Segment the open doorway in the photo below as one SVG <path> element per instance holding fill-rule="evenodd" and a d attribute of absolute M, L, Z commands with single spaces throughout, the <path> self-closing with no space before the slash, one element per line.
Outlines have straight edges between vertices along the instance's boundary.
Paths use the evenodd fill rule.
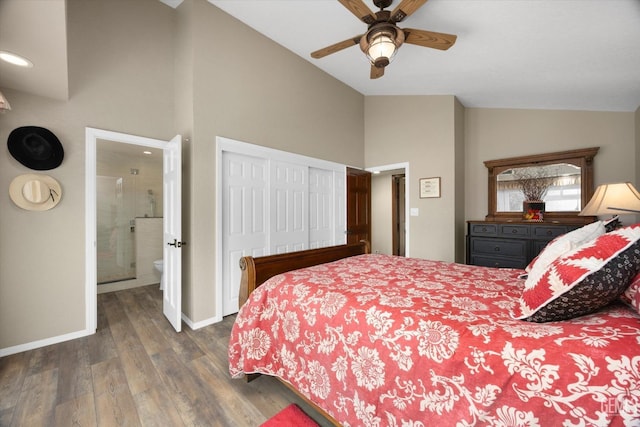
<path fill-rule="evenodd" d="M 408 192 L 409 174 L 409 163 L 399 163 L 366 168 L 372 173 L 371 193 L 372 203 L 372 239 L 371 246 L 372 252 L 392 255 L 409 256 L 409 224 L 408 220 L 409 204 Z"/>
<path fill-rule="evenodd" d="M 163 218 L 163 184 L 162 163 L 163 153 L 161 149 L 100 139 L 96 143 L 96 175 L 97 233 L 96 237 L 97 255 L 97 281 L 98 293 L 108 292 L 153 284 L 161 281 L 163 250 L 162 222 Z"/>
<path fill-rule="evenodd" d="M 404 173 L 397 174 L 392 174 L 392 251 L 392 255 L 405 256 L 406 247 L 405 240 L 406 216 L 405 212 L 406 190 L 405 192 L 406 182 L 406 177 Z"/>
<path fill-rule="evenodd" d="M 97 164 L 97 151 L 98 141 L 107 141 L 117 145 L 122 144 L 144 152 L 143 147 L 159 150 L 162 154 L 162 238 L 161 242 L 163 266 L 163 313 L 177 332 L 181 330 L 181 249 L 183 245 L 181 233 L 181 136 L 177 136 L 169 141 L 165 141 L 93 128 L 86 128 L 85 189 L 85 237 L 85 285 L 86 329 L 95 332 L 97 325 L 97 298 L 98 276 L 97 255 L 98 257 L 97 190 L 98 173 Z M 147 209 L 151 209 L 151 199 L 147 198 L 143 202 L 148 203 Z M 118 184 L 116 179 L 114 191 L 118 191 Z M 153 210 L 157 210 L 157 199 Z"/>

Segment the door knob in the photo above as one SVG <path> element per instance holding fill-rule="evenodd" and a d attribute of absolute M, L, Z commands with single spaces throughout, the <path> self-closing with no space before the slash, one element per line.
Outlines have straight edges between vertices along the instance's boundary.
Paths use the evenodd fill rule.
<path fill-rule="evenodd" d="M 173 239 L 175 240 L 171 243 L 172 242 L 167 243 L 169 246 L 173 246 L 179 248 L 186 244 L 186 242 L 178 242 L 177 239 Z"/>

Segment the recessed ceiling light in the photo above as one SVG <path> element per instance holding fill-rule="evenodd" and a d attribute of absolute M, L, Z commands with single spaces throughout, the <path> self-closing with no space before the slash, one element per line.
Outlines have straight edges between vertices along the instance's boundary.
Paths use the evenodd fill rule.
<path fill-rule="evenodd" d="M 19 55 L 10 52 L 4 51 L 0 51 L 0 59 L 6 62 L 17 66 L 29 68 L 33 67 L 33 63 L 27 59 Z"/>
<path fill-rule="evenodd" d="M 150 151 L 143 151 L 143 154 L 147 155 L 151 155 L 153 153 Z"/>
<path fill-rule="evenodd" d="M 382 173 L 378 170 L 375 170 L 374 169 L 373 174 L 379 174 Z"/>

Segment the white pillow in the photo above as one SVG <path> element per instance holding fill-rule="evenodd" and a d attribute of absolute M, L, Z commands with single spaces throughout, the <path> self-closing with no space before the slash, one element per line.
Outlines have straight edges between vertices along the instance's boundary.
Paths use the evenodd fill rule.
<path fill-rule="evenodd" d="M 546 245 L 544 249 L 529 263 L 525 270 L 530 274 L 537 272 L 544 272 L 549 265 L 558 258 L 564 254 L 582 245 L 595 239 L 606 232 L 602 221 L 597 221 L 557 237 Z"/>

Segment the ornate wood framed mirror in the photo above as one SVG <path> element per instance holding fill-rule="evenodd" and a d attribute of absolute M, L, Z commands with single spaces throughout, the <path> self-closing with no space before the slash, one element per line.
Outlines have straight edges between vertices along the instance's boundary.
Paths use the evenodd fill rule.
<path fill-rule="evenodd" d="M 593 160 L 600 147 L 589 148 L 487 161 L 483 162 L 488 169 L 488 213 L 486 217 L 487 221 L 510 220 L 522 220 L 524 195 L 521 186 L 523 176 L 545 182 L 545 195 L 543 199 L 545 203 L 544 221 L 553 222 L 592 222 L 595 218 L 578 216 L 583 207 L 587 204 L 594 192 L 593 169 Z"/>

